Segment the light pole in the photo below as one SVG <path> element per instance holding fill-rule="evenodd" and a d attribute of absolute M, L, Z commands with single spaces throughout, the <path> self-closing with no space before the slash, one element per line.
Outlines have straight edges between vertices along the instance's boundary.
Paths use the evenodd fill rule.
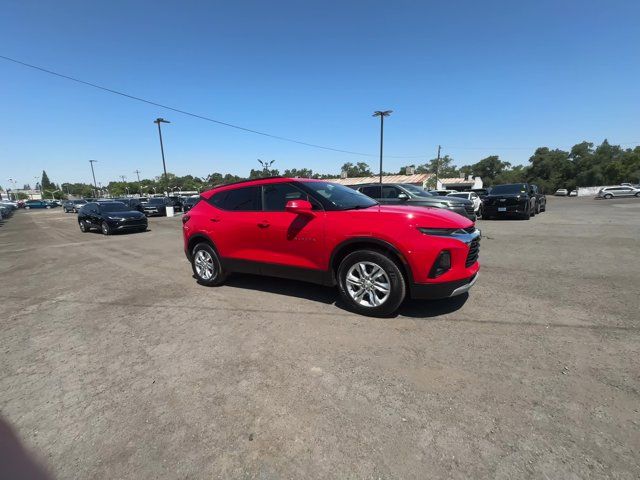
<path fill-rule="evenodd" d="M 42 191 L 43 187 L 39 180 L 37 176 L 34 176 L 35 183 L 32 191 L 38 191 L 37 186 L 39 182 L 40 184 L 40 190 L 39 188 L 41 199 L 44 200 L 43 189 Z M 32 200 L 33 199 L 33 195 L 31 195 Z"/>
<path fill-rule="evenodd" d="M 275 160 L 267 161 L 263 161 L 259 159 L 258 158 L 258 162 L 262 165 L 263 169 L 263 171 L 268 177 L 270 173 L 270 169 L 271 165 L 275 162 Z"/>
<path fill-rule="evenodd" d="M 13 186 L 12 193 L 14 197 L 14 200 L 17 201 L 16 186 L 16 180 L 12 179 L 14 178 L 9 178 L 8 180 Z M 8 200 L 11 200 L 11 196 L 8 196 Z"/>
<path fill-rule="evenodd" d="M 390 116 L 390 114 L 394 111 L 390 110 L 383 111 L 375 111 L 373 115 L 375 117 L 380 117 L 380 162 L 379 181 L 380 185 L 382 182 L 383 168 L 383 146 L 384 124 L 384 117 Z"/>
<path fill-rule="evenodd" d="M 97 195 L 97 191 L 98 189 L 95 177 L 94 166 L 92 165 L 98 161 L 96 160 L 89 160 L 91 167 L 92 174 L 94 185 L 94 187 L 96 191 L 96 195 Z"/>
<path fill-rule="evenodd" d="M 159 137 L 161 149 L 162 158 L 164 175 L 165 182 L 167 182 L 167 175 L 165 159 L 161 129 L 161 123 L 171 123 L 171 122 L 162 118 L 158 118 L 153 122 L 156 123 L 158 127 Z M 167 187 L 168 189 L 168 184 Z"/>
<path fill-rule="evenodd" d="M 50 199 L 55 200 L 54 195 L 56 193 L 61 191 L 58 189 L 57 189 L 53 191 L 48 190 L 45 192 L 51 193 L 52 198 Z"/>

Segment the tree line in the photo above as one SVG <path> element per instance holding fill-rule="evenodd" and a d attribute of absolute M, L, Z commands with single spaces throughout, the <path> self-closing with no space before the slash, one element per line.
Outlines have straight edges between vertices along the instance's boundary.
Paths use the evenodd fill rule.
<path fill-rule="evenodd" d="M 640 183 L 640 146 L 626 149 L 605 140 L 595 148 L 593 143 L 584 141 L 573 146 L 569 151 L 544 147 L 538 147 L 525 165 L 513 165 L 496 155 L 490 155 L 473 164 L 457 167 L 453 158 L 446 154 L 439 159 L 434 158 L 422 164 L 409 166 L 417 173 L 437 173 L 439 178 L 456 177 L 471 175 L 482 177 L 485 186 L 507 183 L 529 182 L 538 184 L 545 192 L 550 193 L 559 188 L 573 189 L 580 187 L 618 184 L 622 182 Z M 44 192 L 46 197 L 64 198 L 68 195 L 87 197 L 106 194 L 110 196 L 161 194 L 166 191 L 185 191 L 200 192 L 221 184 L 282 174 L 277 168 L 251 169 L 248 178 L 229 173 L 214 172 L 204 178 L 190 175 L 180 176 L 170 173 L 150 179 L 135 181 L 110 182 L 106 185 L 100 185 L 98 194 L 93 185 L 85 183 L 52 183 L 44 170 L 36 189 Z M 345 162 L 340 170 L 350 177 L 364 177 L 377 175 L 366 162 Z M 283 171 L 282 175 L 288 177 L 327 179 L 338 178 L 338 174 L 319 173 L 307 168 L 291 168 Z M 408 167 L 402 167 L 396 172 L 382 172 L 386 175 L 406 174 Z"/>

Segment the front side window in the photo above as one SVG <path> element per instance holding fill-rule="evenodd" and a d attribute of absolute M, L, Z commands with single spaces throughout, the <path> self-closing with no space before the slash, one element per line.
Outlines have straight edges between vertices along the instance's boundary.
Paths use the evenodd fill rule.
<path fill-rule="evenodd" d="M 263 185 L 263 210 L 268 211 L 285 211 L 286 203 L 293 200 L 308 200 L 308 195 L 290 184 L 286 183 L 279 183 L 275 184 Z"/>
<path fill-rule="evenodd" d="M 378 203 L 362 193 L 345 186 L 335 183 L 320 181 L 299 182 L 299 184 L 310 191 L 313 195 L 321 201 L 326 210 L 347 210 L 368 208 Z"/>
<path fill-rule="evenodd" d="M 397 187 L 391 186 L 383 186 L 382 189 L 382 198 L 389 199 L 394 199 L 398 198 L 400 191 Z"/>

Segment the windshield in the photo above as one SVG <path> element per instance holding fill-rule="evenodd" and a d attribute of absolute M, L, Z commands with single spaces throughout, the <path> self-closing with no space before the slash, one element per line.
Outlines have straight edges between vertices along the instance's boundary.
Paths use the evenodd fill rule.
<path fill-rule="evenodd" d="M 190 197 L 186 199 L 185 198 L 184 203 L 191 204 L 195 204 L 199 199 L 199 197 Z"/>
<path fill-rule="evenodd" d="M 409 184 L 402 184 L 402 187 L 406 190 L 417 196 L 425 197 L 429 197 L 433 196 L 432 194 L 417 186 Z"/>
<path fill-rule="evenodd" d="M 118 212 L 129 211 L 129 208 L 124 205 L 123 203 L 117 202 L 106 202 L 104 203 L 100 203 L 100 207 L 101 211 L 106 212 Z"/>
<path fill-rule="evenodd" d="M 165 202 L 164 198 L 152 198 L 148 200 L 148 203 L 151 205 L 163 205 Z"/>
<path fill-rule="evenodd" d="M 306 187 L 314 192 L 319 196 L 325 200 L 325 207 L 332 210 L 346 210 L 367 208 L 378 204 L 377 202 L 357 191 L 342 185 L 328 182 L 300 182 Z"/>
<path fill-rule="evenodd" d="M 491 195 L 512 194 L 522 194 L 526 193 L 526 189 L 524 184 L 508 184 L 504 185 L 500 185 L 493 187 L 492 186 Z"/>
<path fill-rule="evenodd" d="M 88 202 L 85 200 L 73 200 L 73 203 L 76 204 L 85 204 Z"/>
<path fill-rule="evenodd" d="M 447 196 L 454 197 L 463 198 L 468 199 L 469 194 L 465 193 L 452 193 L 447 195 Z"/>

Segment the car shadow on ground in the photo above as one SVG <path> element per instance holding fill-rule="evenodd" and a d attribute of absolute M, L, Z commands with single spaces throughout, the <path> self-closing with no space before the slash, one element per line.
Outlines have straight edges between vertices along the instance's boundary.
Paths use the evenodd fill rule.
<path fill-rule="evenodd" d="M 235 273 L 226 279 L 225 284 L 229 287 L 259 291 L 305 299 L 329 305 L 333 304 L 341 310 L 350 311 L 347 305 L 341 301 L 336 287 L 329 287 L 308 283 L 285 279 L 246 274 Z M 414 318 L 427 318 L 440 316 L 457 311 L 462 307 L 469 297 L 468 292 L 455 297 L 436 300 L 419 300 L 407 299 L 391 317 L 403 316 Z"/>

